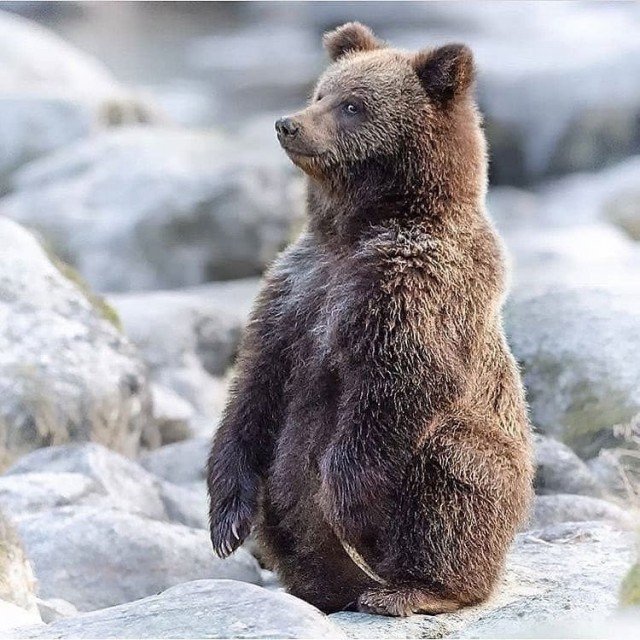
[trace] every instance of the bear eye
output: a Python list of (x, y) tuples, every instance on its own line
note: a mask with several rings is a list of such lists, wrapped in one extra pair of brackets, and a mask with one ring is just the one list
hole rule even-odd
[(353, 102), (346, 102), (343, 106), (343, 111), (348, 115), (356, 115), (359, 111), (359, 107)]

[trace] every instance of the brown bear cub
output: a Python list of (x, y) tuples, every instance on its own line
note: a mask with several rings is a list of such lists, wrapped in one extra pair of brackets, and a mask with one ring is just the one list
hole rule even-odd
[(529, 425), (519, 372), (503, 336), (501, 314), (506, 274), (500, 242), (484, 211), (488, 164), (480, 117), (473, 99), (474, 64), (467, 46), (450, 45), (413, 54), (387, 47), (362, 25), (351, 22), (326, 35), (324, 41), (333, 63), (319, 80), (308, 108), (275, 123), (282, 149), (308, 176), (308, 228), (269, 270), (244, 337), (231, 394), (208, 464), (211, 536), (215, 551), (222, 557), (234, 552), (254, 527), (265, 557), (289, 591), (328, 612), (349, 608), (395, 616), (449, 612), (486, 600), (499, 578), (510, 542), (525, 518), (531, 494), (532, 468)]

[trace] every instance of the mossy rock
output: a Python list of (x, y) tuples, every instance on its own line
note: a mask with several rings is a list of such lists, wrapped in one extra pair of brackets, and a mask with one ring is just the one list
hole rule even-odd
[(620, 589), (620, 604), (625, 607), (632, 606), (640, 606), (640, 564), (636, 563), (630, 570), (624, 579)]
[(621, 229), (631, 238), (636, 241), (640, 241), (640, 190), (624, 192), (605, 205), (604, 210), (604, 214), (607, 219)]
[(72, 266), (58, 257), (51, 247), (43, 243), (43, 247), (48, 257), (56, 268), (83, 293), (85, 297), (99, 314), (102, 317), (113, 325), (118, 331), (122, 331), (122, 324), (117, 312), (103, 297), (95, 293), (86, 281), (76, 269)]
[(21, 543), (13, 527), (0, 510), (0, 599), (17, 605), (28, 610), (35, 609), (35, 588), (36, 584), (31, 566), (27, 560)]

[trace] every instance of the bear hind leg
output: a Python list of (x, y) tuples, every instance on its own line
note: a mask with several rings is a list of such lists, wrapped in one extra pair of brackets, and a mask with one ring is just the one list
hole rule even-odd
[(427, 614), (434, 615), (442, 613), (450, 613), (456, 611), (462, 607), (464, 603), (440, 596), (426, 588), (412, 587), (384, 588), (382, 587), (366, 591), (359, 596), (357, 603), (357, 607), (360, 612), (399, 617), (403, 617), (415, 614)]

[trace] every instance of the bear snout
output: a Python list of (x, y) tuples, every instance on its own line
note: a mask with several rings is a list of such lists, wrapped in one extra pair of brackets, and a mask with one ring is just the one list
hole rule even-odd
[(275, 121), (275, 128), (279, 139), (282, 141), (283, 138), (293, 138), (298, 134), (300, 127), (298, 123), (291, 117), (282, 117)]

